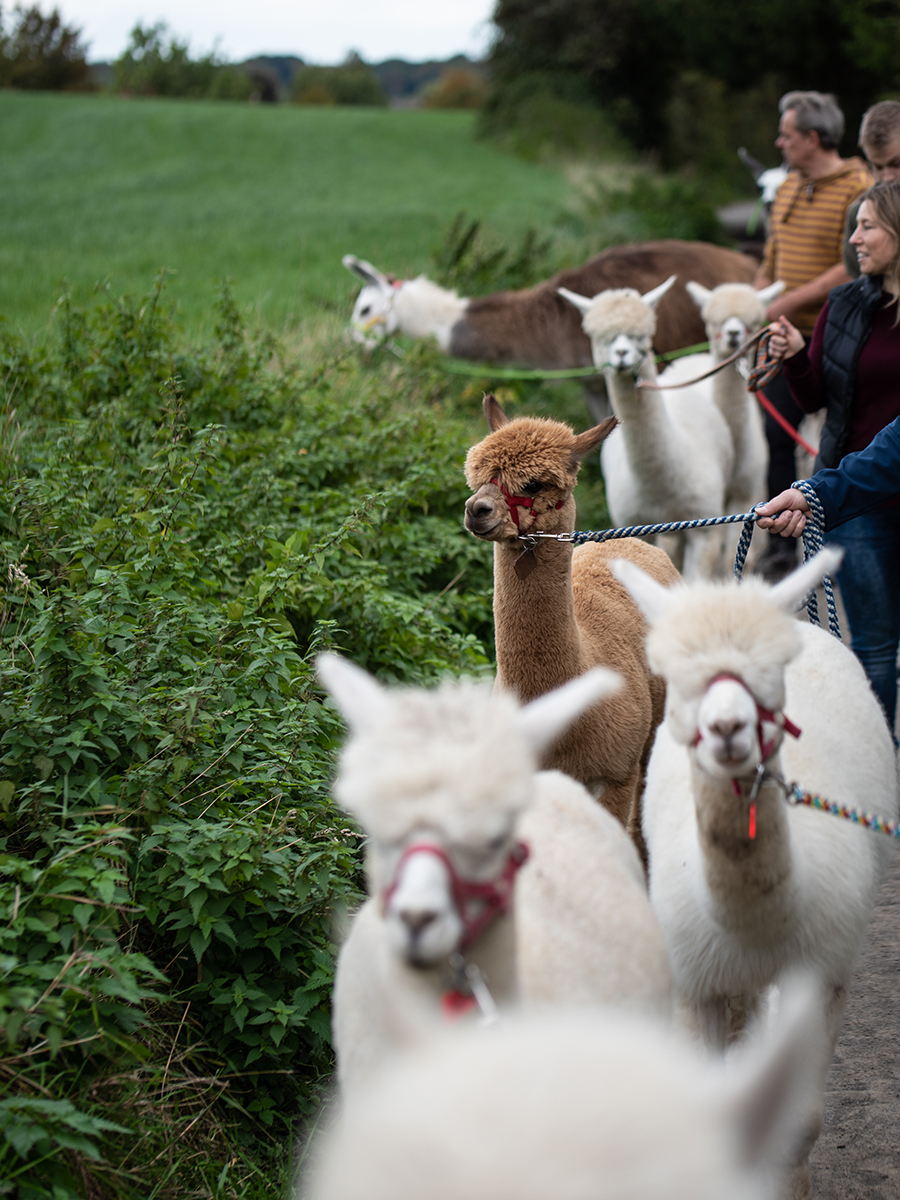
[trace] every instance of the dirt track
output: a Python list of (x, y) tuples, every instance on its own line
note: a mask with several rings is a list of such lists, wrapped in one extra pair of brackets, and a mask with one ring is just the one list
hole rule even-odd
[(812, 1156), (815, 1200), (898, 1200), (900, 1196), (900, 845), (896, 845), (890, 873), (882, 887), (867, 946), (854, 977), (841, 1037), (827, 1081), (824, 1131)]

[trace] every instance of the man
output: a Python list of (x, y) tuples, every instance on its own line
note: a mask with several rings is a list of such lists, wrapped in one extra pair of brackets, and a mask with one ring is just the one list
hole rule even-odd
[[(872, 174), (877, 182), (888, 182), (900, 180), (900, 101), (884, 101), (873, 106), (864, 114), (860, 128), (859, 143), (863, 150)], [(860, 201), (855, 201), (848, 210), (845, 226), (844, 264), (850, 278), (859, 277), (859, 266), (855, 250), (848, 242), (855, 229)]]
[[(809, 339), (819, 313), (832, 288), (850, 280), (842, 259), (847, 208), (873, 181), (861, 159), (842, 160), (837, 150), (844, 128), (844, 118), (833, 96), (800, 91), (787, 93), (779, 102), (781, 117), (776, 144), (791, 172), (776, 194), (770, 220), (770, 233), (755, 284), (759, 289), (781, 279), (787, 288), (766, 310), (770, 321), (783, 314)], [(794, 440), (767, 413), (766, 432), (770, 454), (768, 486), (770, 496), (787, 489), (796, 476)], [(795, 543), (770, 535), (770, 544), (756, 569), (773, 582), (796, 565)], [(784, 378), (780, 375), (764, 390), (768, 398), (795, 429), (803, 415), (791, 396)]]

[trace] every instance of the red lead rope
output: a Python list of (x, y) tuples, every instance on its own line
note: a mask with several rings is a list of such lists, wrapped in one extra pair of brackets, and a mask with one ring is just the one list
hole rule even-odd
[[(710, 680), (707, 689), (722, 680), (731, 680), (736, 682), (746, 690), (755, 704), (757, 716), (757, 734), (762, 764), (766, 762), (774, 750), (774, 737), (766, 743), (763, 739), (763, 726), (764, 722), (783, 728), (784, 732), (795, 738), (800, 736), (801, 730), (782, 712), (780, 724), (774, 711), (761, 706), (744, 680), (733, 673), (723, 672)], [(756, 838), (757, 812), (756, 801), (752, 800), (750, 805), (748, 835), (751, 841)], [(732, 777), (731, 782), (732, 791), (736, 797), (743, 798), (740, 781), (737, 777)], [(701, 740), (701, 734), (698, 728), (692, 745), (697, 746)]]
[[(398, 886), (402, 867), (411, 856), (418, 853), (430, 853), (441, 861), (449, 875), (454, 903), (463, 925), (463, 935), (459, 949), (464, 949), (475, 941), (496, 916), (504, 914), (508, 911), (517, 872), (530, 856), (526, 843), (519, 842), (513, 847), (500, 874), (496, 879), (482, 882), (462, 878), (444, 849), (433, 842), (414, 842), (404, 851), (397, 865), (393, 879), (383, 897), (383, 904), (386, 909)], [(475, 916), (468, 915), (471, 902), (482, 902)]]

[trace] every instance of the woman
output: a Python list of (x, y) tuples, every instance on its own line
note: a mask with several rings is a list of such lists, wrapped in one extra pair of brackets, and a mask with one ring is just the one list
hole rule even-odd
[[(833, 289), (816, 325), (807, 351), (801, 334), (783, 316), (772, 328), (771, 353), (783, 359), (784, 375), (799, 406), (808, 413), (827, 406), (817, 466), (836, 469), (845, 455), (865, 450), (880, 431), (900, 415), (900, 182), (879, 183), (865, 193), (851, 243), (858, 256), (861, 278)], [(826, 541), (842, 545), (846, 550), (839, 580), (853, 645), (894, 730), (897, 693), (896, 661), (900, 634), (900, 497), (895, 495), (872, 508), (864, 505), (839, 524), (829, 520)], [(775, 531), (792, 533), (799, 521), (787, 518)], [(779, 511), (775, 500), (765, 507), (771, 512)], [(836, 485), (834, 480), (824, 480), (825, 490)]]

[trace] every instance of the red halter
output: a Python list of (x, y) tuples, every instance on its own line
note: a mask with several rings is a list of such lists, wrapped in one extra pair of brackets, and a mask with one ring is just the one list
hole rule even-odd
[[(520, 529), (518, 507), (532, 508), (536, 497), (532, 496), (521, 496), (510, 494), (497, 477), (489, 482), (498, 487), (506, 500), (509, 510), (516, 527)], [(561, 499), (554, 507), (558, 510), (563, 506), (565, 499)]]
[[(495, 880), (475, 881), (462, 878), (444, 849), (433, 842), (415, 842), (405, 849), (399, 860), (391, 883), (383, 895), (383, 904), (386, 909), (398, 886), (402, 867), (411, 856), (418, 853), (430, 853), (441, 861), (449, 875), (454, 904), (463, 926), (463, 935), (458, 949), (464, 949), (474, 942), (494, 919), (508, 911), (517, 872), (529, 857), (529, 849), (525, 843), (517, 842), (510, 852), (500, 874)], [(469, 906), (474, 902), (481, 902), (474, 916), (469, 914)]]
[[(709, 681), (707, 690), (721, 680), (731, 680), (736, 682), (747, 691), (756, 708), (757, 720), (757, 735), (762, 764), (766, 762), (775, 749), (774, 735), (768, 742), (764, 742), (763, 723), (767, 722), (776, 726), (794, 738), (799, 738), (801, 731), (783, 712), (778, 714), (760, 704), (745, 681), (740, 677), (730, 672), (722, 672)], [(756, 835), (756, 805), (755, 799), (751, 801), (749, 816), (749, 836), (752, 841)], [(736, 777), (731, 777), (731, 785), (734, 796), (743, 797), (740, 780)], [(692, 744), (695, 748), (703, 738), (698, 727)]]

